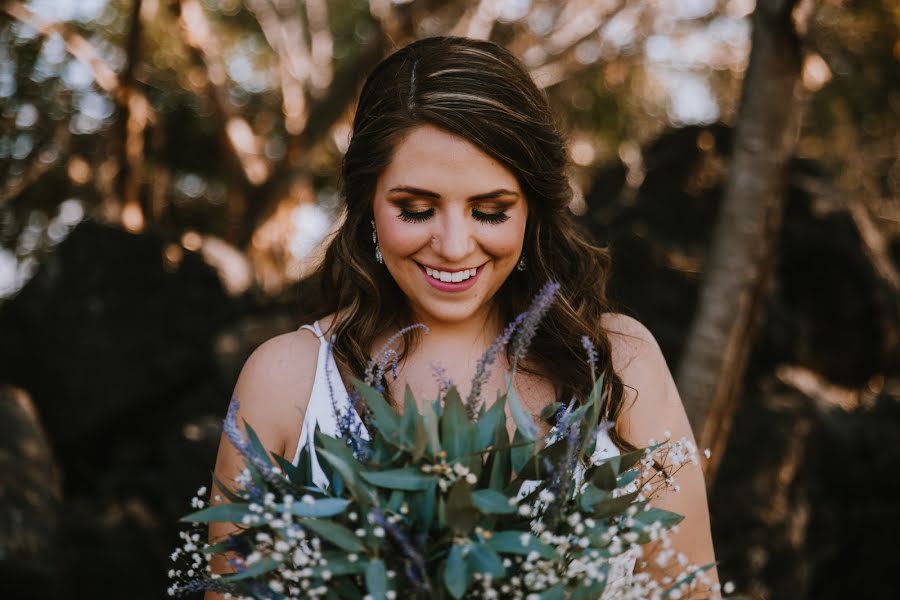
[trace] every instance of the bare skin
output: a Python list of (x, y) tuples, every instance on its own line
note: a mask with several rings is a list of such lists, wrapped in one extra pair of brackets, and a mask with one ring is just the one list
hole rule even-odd
[[(419, 126), (398, 144), (391, 162), (379, 179), (372, 204), (379, 244), (384, 257), (382, 277), (392, 277), (410, 301), (415, 321), (427, 324), (430, 331), (388, 384), (396, 399), (408, 383), (419, 402), (433, 398), (437, 390), (431, 363), (439, 362), (465, 398), (479, 358), (505, 324), (498, 320), (491, 299), (519, 262), (528, 212), (528, 206), (514, 175), (468, 141), (431, 126)], [(268, 449), (290, 459), (296, 450), (302, 422), (314, 379), (319, 341), (310, 331), (302, 330), (275, 337), (258, 348), (245, 364), (234, 390), (241, 403), (239, 417), (251, 423)], [(616, 425), (622, 434), (639, 446), (652, 437), (661, 440), (667, 429), (674, 439), (694, 439), (671, 375), (655, 339), (645, 327), (628, 316), (607, 313), (602, 323), (611, 333), (613, 367), (626, 385), (625, 406)], [(714, 562), (704, 481), (699, 469), (686, 469), (679, 478), (680, 494), (665, 493), (655, 504), (686, 516), (673, 540), (693, 564)], [(514, 384), (527, 410), (535, 417), (558, 396), (552, 383), (543, 377), (518, 372)], [(459, 293), (439, 290), (426, 280), (425, 266), (454, 271), (477, 267), (480, 273), (473, 287)], [(223, 436), (214, 471), (223, 482), (231, 482), (241, 469), (242, 459)], [(503, 375), (507, 366), (501, 356), (481, 394), (489, 407), (499, 389), (505, 389)], [(211, 524), (210, 540), (217, 540), (234, 528), (228, 524)], [(319, 321), (326, 333), (333, 321), (332, 315)], [(392, 332), (386, 332), (370, 351), (375, 352)], [(229, 570), (222, 561), (213, 567), (218, 573)], [(206, 600), (221, 598), (219, 594), (206, 593)], [(541, 423), (541, 434), (548, 432), (546, 424)], [(512, 433), (514, 426), (509, 418), (508, 429)]]

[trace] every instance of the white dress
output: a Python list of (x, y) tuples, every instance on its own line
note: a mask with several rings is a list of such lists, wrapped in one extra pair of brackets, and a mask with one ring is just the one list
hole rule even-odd
[[(317, 425), (324, 434), (336, 437), (338, 432), (336, 411), (356, 413), (350, 406), (349, 395), (341, 379), (334, 357), (317, 321), (310, 325), (303, 325), (299, 329), (309, 329), (321, 340), (313, 386), (302, 425), (298, 445), (291, 463), (297, 466), (303, 446), (307, 444), (312, 470), (313, 482), (321, 489), (326, 489), (330, 482), (321, 467), (315, 450), (313, 434)], [(596, 448), (592, 458), (594, 462), (620, 454), (618, 448), (614, 445), (606, 429), (601, 429), (597, 437)], [(610, 573), (611, 582), (632, 570), (634, 559), (627, 561), (615, 561)], [(536, 480), (526, 480), (521, 487), (519, 493), (520, 499), (532, 491), (540, 483)], [(362, 427), (362, 437), (369, 439), (366, 430)], [(576, 478), (581, 474), (577, 471)]]

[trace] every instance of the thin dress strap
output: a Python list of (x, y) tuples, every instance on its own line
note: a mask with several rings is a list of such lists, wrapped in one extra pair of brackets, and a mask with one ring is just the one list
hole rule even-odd
[[(316, 425), (324, 435), (339, 436), (336, 411), (343, 412), (349, 409), (355, 416), (355, 412), (350, 405), (349, 396), (341, 378), (328, 342), (325, 338), (318, 321), (310, 325), (303, 325), (299, 329), (309, 329), (320, 339), (320, 345), (313, 385), (300, 433), (298, 444), (292, 463), (297, 466), (304, 443), (308, 447), (314, 483), (323, 490), (329, 485), (328, 479), (321, 467), (314, 447), (314, 433)], [(363, 429), (362, 436), (368, 440), (367, 432)]]

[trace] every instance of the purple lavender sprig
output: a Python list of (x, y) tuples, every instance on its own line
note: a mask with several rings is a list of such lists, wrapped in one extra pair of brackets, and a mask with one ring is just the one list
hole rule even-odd
[(477, 365), (470, 392), (465, 403), (466, 412), (470, 419), (475, 419), (480, 405), (481, 397), (481, 389), (490, 374), (489, 369), (495, 362), (498, 352), (509, 344), (512, 344), (511, 355), (511, 369), (514, 373), (518, 362), (523, 357), (535, 334), (539, 323), (546, 313), (560, 287), (557, 282), (547, 282), (535, 297), (527, 310), (517, 316), (492, 343), (482, 356)]
[(428, 573), (424, 558), (419, 550), (404, 532), (397, 525), (386, 518), (379, 507), (375, 507), (372, 512), (373, 523), (382, 527), (397, 543), (408, 561), (407, 575), (420, 591), (427, 592), (431, 591), (428, 581)]
[(536, 332), (538, 326), (548, 310), (561, 286), (556, 282), (550, 281), (545, 284), (532, 301), (531, 306), (524, 312), (525, 316), (511, 341), (510, 363), (511, 369), (514, 373), (518, 363), (525, 355)]
[(557, 428), (561, 435), (565, 436), (566, 452), (561, 465), (553, 471), (553, 476), (546, 489), (553, 494), (554, 499), (544, 514), (550, 528), (555, 526), (569, 496), (574, 477), (578, 457), (580, 436), (582, 423), (574, 420), (574, 414), (571, 403), (557, 422)]
[(223, 430), (226, 436), (231, 443), (245, 459), (257, 469), (264, 480), (269, 484), (273, 486), (282, 494), (291, 494), (291, 488), (277, 470), (270, 463), (267, 457), (260, 456), (247, 437), (239, 428), (237, 421), (237, 415), (239, 408), (239, 402), (235, 394), (231, 400), (223, 426)]
[(380, 393), (385, 392), (381, 383), (384, 373), (389, 363), (393, 364), (392, 371), (396, 377), (397, 360), (398, 358), (396, 351), (393, 346), (399, 338), (414, 329), (421, 328), (426, 334), (430, 331), (425, 324), (417, 323), (402, 328), (388, 339), (370, 360), (366, 368), (364, 382), (371, 387), (373, 387)]
[(522, 313), (515, 318), (494, 341), (487, 349), (479, 360), (472, 382), (470, 392), (465, 403), (466, 412), (470, 419), (475, 419), (480, 405), (481, 388), (491, 373), (489, 369), (495, 361), (500, 350), (506, 346), (520, 324), (524, 321), (526, 313)]
[(432, 362), (431, 365), (432, 373), (438, 384), (438, 398), (442, 399), (451, 388), (454, 387), (454, 383), (447, 375), (446, 370), (439, 362)]
[(582, 345), (586, 352), (588, 361), (591, 371), (593, 383), (596, 383), (596, 368), (598, 360), (598, 356), (596, 348), (591, 340), (586, 335), (581, 338)]
[[(336, 420), (337, 430), (340, 436), (352, 450), (357, 460), (365, 460), (372, 454), (371, 441), (362, 435), (366, 427), (356, 413), (354, 398), (351, 394), (344, 408), (339, 407), (334, 391), (330, 364), (326, 364), (325, 373), (334, 415)], [(332, 342), (328, 340), (328, 356), (332, 356)]]

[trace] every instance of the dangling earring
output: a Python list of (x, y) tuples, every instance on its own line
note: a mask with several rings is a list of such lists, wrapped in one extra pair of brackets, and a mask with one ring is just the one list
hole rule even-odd
[(518, 271), (522, 271), (526, 270), (526, 260), (523, 252), (520, 258), (520, 260), (517, 265), (517, 269)]
[(383, 262), (383, 256), (381, 252), (380, 247), (378, 243), (374, 220), (371, 221), (372, 227), (372, 239), (375, 246), (375, 259), (377, 263), (382, 264)]

